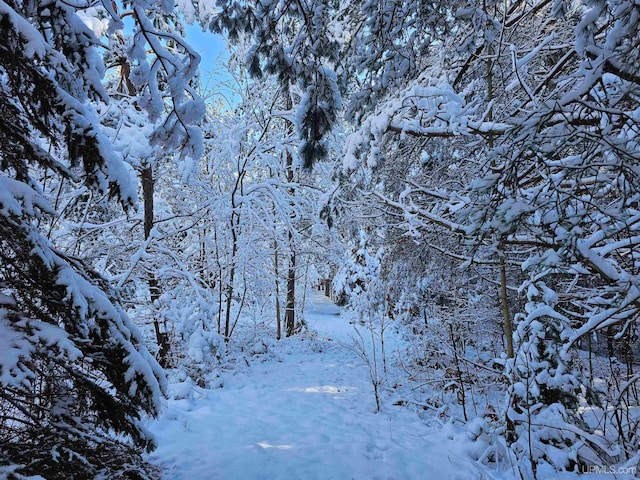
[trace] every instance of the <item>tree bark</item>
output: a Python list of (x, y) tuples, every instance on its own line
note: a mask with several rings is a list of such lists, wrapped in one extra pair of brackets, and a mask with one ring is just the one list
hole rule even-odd
[[(500, 266), (500, 290), (501, 308), (504, 325), (504, 332), (506, 339), (507, 358), (514, 358), (513, 334), (513, 330), (508, 302), (506, 270), (506, 264), (503, 252), (499, 258)], [(489, 58), (487, 61), (487, 96), (490, 103), (493, 99), (493, 62), (490, 57), (493, 53), (493, 49), (490, 45), (489, 50)], [(493, 148), (494, 144), (493, 139), (493, 135), (489, 135), (487, 141), (488, 147)], [(489, 122), (493, 121), (493, 110), (491, 107), (486, 115)]]
[(280, 300), (279, 275), (279, 261), (278, 244), (277, 239), (274, 242), (274, 258), (275, 280), (275, 304), (276, 316), (277, 334), (277, 338), (279, 341), (282, 337), (281, 313)]
[(507, 352), (507, 358), (514, 358), (513, 336), (512, 325), (508, 303), (506, 273), (506, 267), (504, 257), (500, 257), (500, 261), (501, 291), (500, 295), (501, 299), (502, 312), (504, 323), (504, 328), (506, 340)]
[(291, 337), (295, 332), (295, 297), (296, 263), (296, 257), (295, 252), (293, 249), (293, 245), (291, 242), (291, 249), (289, 260), (289, 266), (287, 282), (287, 296), (285, 316), (286, 330), (286, 335)]
[(232, 248), (230, 260), (231, 264), (226, 289), (227, 293), (226, 300), (225, 323), (224, 328), (224, 337), (228, 340), (231, 334), (232, 330), (230, 323), (232, 303), (233, 296), (235, 292), (236, 259), (238, 251), (238, 237), (241, 219), (241, 214), (236, 200), (238, 195), (242, 195), (243, 183), (243, 179), (246, 173), (246, 158), (242, 163), (238, 162), (238, 175), (233, 189), (231, 193), (231, 213), (229, 223), (231, 234)]
[[(288, 234), (289, 244), (289, 265), (287, 279), (287, 294), (285, 314), (286, 335), (291, 337), (295, 332), (295, 303), (296, 261), (295, 242), (293, 232), (293, 225), (290, 225), (289, 236)], [(287, 149), (286, 156), (286, 174), (287, 180), (291, 185), (294, 181), (293, 158), (291, 152)], [(284, 91), (285, 99), (285, 107), (287, 111), (291, 110), (293, 107), (288, 86)], [(289, 122), (287, 127), (291, 134), (293, 131), (293, 124)], [(292, 197), (296, 194), (294, 187), (290, 187), (290, 193)], [(291, 213), (292, 222), (296, 214)]]
[[(153, 170), (151, 166), (147, 165), (141, 169), (140, 173), (143, 192), (144, 216), (144, 239), (147, 240), (151, 234), (154, 223), (154, 185)], [(168, 366), (168, 362), (169, 344), (166, 332), (162, 332), (158, 318), (154, 316), (153, 323), (157, 343), (159, 348), (158, 359), (160, 364), (164, 367)], [(157, 278), (153, 272), (149, 272), (147, 280), (150, 294), (150, 300), (152, 304), (160, 298), (160, 290)]]
[(231, 264), (226, 291), (227, 289), (226, 304), (224, 334), (225, 338), (228, 339), (230, 335), (230, 322), (232, 302), (234, 291), (234, 286), (236, 269), (236, 265), (235, 265), (238, 247), (238, 239), (237, 228), (239, 224), (239, 215), (236, 211), (235, 198), (235, 189), (232, 198), (232, 212), (230, 222), (232, 241)]
[[(143, 191), (143, 196), (144, 218), (143, 224), (145, 241), (149, 238), (154, 224), (154, 198), (155, 182), (153, 176), (153, 168), (151, 164), (145, 164), (140, 171), (141, 182)], [(161, 331), (158, 318), (154, 316), (153, 323), (157, 344), (159, 348), (158, 356), (158, 360), (161, 366), (168, 367), (168, 362), (169, 344), (166, 332)], [(130, 96), (134, 97), (138, 94), (130, 78), (130, 67), (129, 62), (123, 59), (120, 63), (121, 72), (119, 90), (124, 91), (126, 90)], [(147, 279), (150, 295), (150, 300), (152, 304), (160, 298), (160, 290), (158, 281), (154, 273), (150, 272)], [(135, 109), (140, 109), (137, 105)]]

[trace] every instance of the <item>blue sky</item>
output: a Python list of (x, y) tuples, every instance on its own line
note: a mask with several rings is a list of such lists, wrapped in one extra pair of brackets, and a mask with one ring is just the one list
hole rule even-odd
[[(229, 79), (225, 72), (224, 65), (229, 56), (226, 39), (223, 36), (202, 30), (202, 28), (199, 24), (195, 23), (191, 25), (185, 25), (186, 29), (186, 37), (188, 42), (201, 56), (200, 69), (203, 81), (203, 85), (208, 82), (210, 88), (217, 89), (215, 84)], [(131, 17), (124, 17), (125, 32), (131, 33), (133, 29), (133, 21)]]
[(224, 68), (225, 63), (229, 57), (229, 53), (227, 47), (227, 42), (224, 37), (207, 31), (204, 33), (199, 25), (188, 25), (186, 28), (187, 35), (186, 36), (188, 42), (201, 56), (201, 62), (200, 66), (202, 82), (205, 93), (212, 93), (224, 97), (230, 106), (234, 105), (239, 99), (234, 97), (222, 83), (230, 79)]
[(213, 70), (217, 59), (224, 61), (228, 58), (228, 54), (226, 46), (226, 41), (222, 36), (208, 32), (203, 32), (199, 25), (187, 26), (187, 39), (192, 46), (199, 52), (202, 57), (201, 66), (202, 73), (205, 74)]

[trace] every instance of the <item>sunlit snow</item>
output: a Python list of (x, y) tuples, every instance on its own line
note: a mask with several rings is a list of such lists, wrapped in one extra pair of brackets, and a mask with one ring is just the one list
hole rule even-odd
[(324, 297), (316, 296), (305, 318), (318, 335), (285, 339), (276, 343), (274, 357), (252, 363), (250, 368), (225, 376), (223, 389), (197, 390), (192, 399), (170, 400), (165, 416), (149, 426), (158, 439), (159, 447), (151, 456), (152, 461), (163, 469), (165, 480), (277, 480), (350, 479), (365, 480), (438, 479), (465, 480), (482, 477), (467, 453), (470, 443), (467, 437), (439, 424), (421, 420), (414, 411), (398, 406), (386, 406), (381, 413), (374, 413), (375, 403), (365, 365), (346, 345), (353, 327), (336, 306)]

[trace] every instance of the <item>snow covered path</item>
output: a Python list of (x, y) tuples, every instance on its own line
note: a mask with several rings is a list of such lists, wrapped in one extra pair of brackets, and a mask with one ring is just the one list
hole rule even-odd
[(478, 478), (478, 472), (473, 470), (468, 459), (455, 454), (465, 449), (459, 440), (450, 440), (441, 429), (429, 429), (413, 413), (402, 407), (386, 406), (380, 414), (373, 413), (375, 405), (366, 367), (356, 355), (336, 341), (347, 339), (352, 326), (340, 316), (338, 307), (317, 295), (307, 317), (310, 327), (318, 332), (318, 339), (290, 338), (278, 342), (273, 356), (265, 355), (264, 361), (253, 361), (250, 367), (226, 378), (223, 388), (203, 391), (193, 399), (170, 401), (166, 415), (149, 426), (158, 438), (159, 447), (151, 456), (151, 461), (161, 467), (167, 480), (311, 480), (432, 479), (437, 480)]

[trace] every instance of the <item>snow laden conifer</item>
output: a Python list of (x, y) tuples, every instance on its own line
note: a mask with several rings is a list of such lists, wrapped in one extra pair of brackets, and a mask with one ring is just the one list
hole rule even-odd
[(213, 32), (226, 32), (233, 43), (244, 33), (253, 34), (253, 44), (246, 57), (250, 75), (258, 78), (265, 74), (276, 74), (283, 86), (298, 85), (301, 95), (296, 116), (296, 126), (302, 143), (298, 152), (305, 167), (310, 168), (316, 161), (327, 157), (326, 137), (336, 122), (342, 102), (336, 71), (341, 43), (338, 32), (333, 28), (332, 20), (340, 6), (333, 0), (306, 2), (268, 1), (243, 1), (231, 0), (218, 2), (221, 9), (212, 19), (209, 26)]
[[(153, 475), (139, 454), (155, 444), (141, 421), (144, 414), (157, 415), (165, 385), (164, 373), (145, 347), (142, 336), (120, 306), (113, 289), (80, 258), (68, 254), (43, 235), (42, 230), (56, 210), (47, 197), (45, 183), (52, 180), (117, 198), (126, 210), (136, 205), (136, 193), (127, 167), (108, 142), (94, 106), (110, 102), (101, 82), (104, 72), (96, 37), (80, 18), (75, 6), (67, 3), (1, 1), (0, 6), (0, 162), (0, 378), (0, 476), (39, 475), (47, 479), (94, 478), (147, 478)], [(198, 62), (183, 63), (165, 51), (157, 38), (165, 38), (149, 23), (150, 3), (133, 4), (138, 31), (136, 45), (124, 53), (135, 59), (141, 106), (146, 98), (151, 116), (162, 118), (152, 137), (158, 142), (197, 153), (199, 136), (193, 126), (196, 97), (190, 94), (186, 83)], [(103, 2), (101, 16), (111, 30), (123, 26), (112, 2)], [(149, 63), (144, 54), (149, 43), (158, 55)], [(171, 88), (170, 102), (164, 102), (162, 90), (168, 83)], [(161, 68), (167, 83), (159, 83)]]
[[(598, 401), (592, 385), (576, 368), (580, 350), (600, 331), (611, 340), (631, 344), (637, 324), (638, 82), (638, 6), (632, 2), (617, 0), (606, 2), (486, 2), (480, 7), (472, 2), (452, 3), (440, 23), (431, 15), (439, 4), (393, 8), (394, 2), (367, 3), (360, 17), (351, 11), (353, 37), (348, 52), (365, 52), (367, 56), (349, 55), (351, 63), (362, 66), (353, 91), (373, 92), (353, 95), (348, 111), (359, 127), (346, 141), (344, 165), (350, 184), (361, 175), (374, 179), (362, 197), (368, 206), (373, 198), (383, 212), (411, 238), (465, 266), (484, 265), (501, 289), (499, 295), (507, 340), (515, 311), (515, 348), (505, 348), (509, 396), (504, 434), (520, 462), (523, 478), (541, 477), (542, 469), (564, 470), (637, 461), (636, 421), (628, 415), (637, 402), (630, 393), (635, 380), (632, 357), (628, 362), (627, 375), (620, 384), (614, 376), (602, 397), (616, 407), (605, 414), (606, 436), (577, 405), (591, 409)], [(423, 62), (420, 68), (403, 70), (375, 57), (391, 45), (405, 58)], [(383, 35), (404, 18), (424, 23), (429, 28), (409, 30), (393, 44)], [(426, 39), (429, 56), (410, 56), (411, 48)], [(443, 34), (442, 41), (432, 42), (428, 35)], [(415, 16), (400, 15), (415, 7)], [(374, 25), (387, 25), (374, 35)], [(409, 41), (411, 33), (425, 36)]]
[[(525, 476), (536, 477), (540, 465), (551, 464), (557, 470), (574, 470), (581, 464), (626, 462), (638, 456), (634, 422), (624, 422), (616, 409), (626, 410), (635, 403), (624, 389), (602, 392), (616, 407), (605, 415), (618, 432), (612, 437), (588, 427), (578, 415), (578, 394), (593, 406), (599, 402), (588, 380), (571, 367), (576, 348), (596, 332), (606, 330), (608, 335), (620, 339), (629, 338), (637, 326), (639, 301), (638, 254), (639, 147), (640, 121), (638, 61), (639, 42), (638, 29), (639, 8), (632, 2), (614, 0), (584, 6), (575, 27), (574, 48), (566, 49), (557, 64), (526, 103), (500, 146), (494, 149), (481, 180), (475, 182), (476, 210), (472, 231), (483, 232), (484, 238), (502, 238), (503, 244), (529, 249), (521, 267), (528, 277), (520, 289), (528, 296), (524, 310), (517, 318), (515, 358), (506, 365), (512, 380), (507, 418), (507, 436), (519, 457), (530, 461), (522, 463)], [(638, 379), (629, 372), (626, 385)], [(559, 3), (553, 11), (569, 11)], [(610, 448), (613, 443), (623, 449)]]

